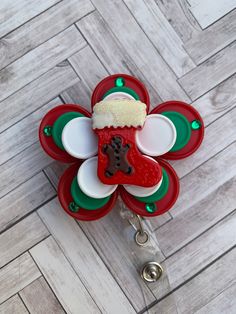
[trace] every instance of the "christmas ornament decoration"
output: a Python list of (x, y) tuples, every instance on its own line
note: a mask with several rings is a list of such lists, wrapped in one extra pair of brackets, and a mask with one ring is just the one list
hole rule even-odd
[(174, 160), (186, 158), (195, 152), (201, 144), (204, 134), (204, 126), (202, 118), (196, 110), (190, 105), (180, 101), (167, 101), (150, 110), (150, 102), (148, 93), (145, 87), (137, 78), (124, 74), (115, 74), (105, 78), (96, 86), (91, 98), (91, 112), (89, 112), (80, 105), (72, 104), (65, 104), (55, 107), (46, 114), (42, 120), (39, 129), (39, 138), (44, 151), (55, 160), (71, 164), (61, 177), (58, 188), (58, 195), (61, 205), (67, 213), (76, 219), (86, 221), (99, 219), (111, 211), (114, 206), (119, 195), (125, 205), (138, 216), (154, 217), (163, 214), (173, 206), (177, 199), (179, 192), (179, 181), (175, 171), (166, 160), (170, 159)]

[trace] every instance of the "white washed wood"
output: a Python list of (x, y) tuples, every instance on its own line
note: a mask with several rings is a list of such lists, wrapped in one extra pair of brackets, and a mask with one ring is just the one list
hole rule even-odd
[(3, 314), (15, 314), (13, 313), (22, 314), (27, 314), (28, 312), (26, 308), (21, 300), (18, 295), (15, 295), (0, 305), (0, 313)]
[(0, 235), (0, 249), (1, 253), (0, 260), (0, 267), (4, 266), (4, 265), (24, 252), (30, 248), (35, 245), (49, 235), (49, 233), (45, 226), (40, 219), (36, 213), (33, 213)]
[(57, 242), (65, 255), (68, 259), (81, 280), (90, 294), (96, 302), (102, 313), (136, 313), (119, 286), (116, 282), (98, 254), (92, 246), (77, 223), (69, 216), (64, 212), (58, 200), (53, 200), (38, 210), (38, 213), (54, 238)]
[(235, 74), (229, 78), (218, 85), (214, 88), (198, 99), (192, 104), (199, 112), (203, 118), (205, 126), (206, 126), (215, 120), (219, 118), (234, 107), (236, 106), (236, 76)]
[[(236, 221), (235, 210), (234, 213), (227, 217), (222, 221), (180, 250), (165, 260), (162, 264), (165, 273), (168, 277), (170, 287), (169, 291), (188, 284), (186, 281), (188, 281), (202, 271), (209, 265), (235, 246), (235, 225)], [(150, 285), (152, 291), (158, 299), (163, 296), (160, 287), (155, 283)], [(170, 301), (174, 301), (172, 297)], [(164, 293), (167, 294), (168, 290)], [(173, 305), (175, 308), (175, 303)]]
[(230, 213), (236, 208), (235, 193), (236, 178), (234, 177), (215, 190), (197, 203), (180, 214), (167, 224), (156, 230), (156, 235), (161, 248), (165, 255), (168, 256), (172, 254), (181, 248), (207, 230)]
[[(202, 270), (208, 265), (218, 258), (223, 254), (235, 246), (236, 242), (235, 232), (236, 224), (236, 213), (235, 211), (225, 218), (213, 227), (204, 233), (171, 256), (165, 260), (165, 267), (166, 267), (172, 289), (180, 285)], [(152, 290), (155, 294), (160, 292), (157, 287)]]
[(220, 314), (222, 313), (227, 314), (231, 314), (235, 313), (236, 305), (236, 297), (235, 299), (236, 291), (236, 280), (232, 285), (224, 290), (217, 296), (195, 313), (200, 314)]
[(207, 59), (231, 43), (236, 39), (236, 9), (225, 16), (210, 27), (201, 32), (195, 32), (191, 38), (184, 44), (185, 48), (191, 56), (196, 63), (199, 64)]
[(48, 238), (32, 248), (30, 251), (35, 261), (60, 302), (67, 313), (75, 314), (80, 313), (100, 313), (98, 308), (88, 292), (85, 288), (81, 281), (53, 238), (51, 237)]
[[(188, 101), (188, 97), (181, 88), (176, 81), (176, 77), (163, 60), (161, 56), (157, 52), (146, 35), (139, 26), (123, 2), (116, 0), (109, 3), (109, 7), (103, 0), (94, 0), (93, 3), (96, 7), (110, 28), (117, 36), (126, 53), (131, 57), (146, 79), (155, 88), (159, 87), (158, 92), (162, 100), (178, 98)], [(129, 32), (124, 32), (124, 28), (129, 30)], [(119, 27), (117, 27), (117, 21), (119, 21)], [(147, 58), (147, 50), (148, 52), (148, 61)]]
[(46, 10), (55, 4), (62, 0), (46, 0), (38, 2), (36, 6), (34, 0), (19, 0), (15, 1), (1, 0), (0, 7), (0, 37), (1, 37), (23, 24), (35, 16)]
[[(180, 184), (180, 188), (181, 192), (176, 204), (171, 212), (172, 216), (176, 216), (185, 211), (190, 207), (198, 203), (202, 199), (218, 188), (230, 179), (236, 176), (236, 169), (235, 165), (236, 159), (236, 141), (229, 146), (213, 157), (185, 177), (181, 179)], [(235, 202), (235, 209), (236, 207), (236, 200)]]
[(25, 253), (17, 258), (13, 261), (4, 267), (0, 269), (0, 303), (4, 302), (7, 299), (12, 296), (32, 282), (41, 276), (41, 274), (38, 269), (34, 262), (29, 253)]
[(169, 296), (163, 299), (154, 306), (145, 311), (144, 314), (160, 314), (158, 313), (165, 314), (180, 314), (177, 309), (177, 306), (174, 294), (173, 293), (169, 295), (167, 295)]
[(192, 99), (194, 100), (208, 91), (235, 73), (236, 59), (235, 60), (236, 48), (236, 43), (233, 43), (227, 47), (223, 50), (219, 52), (194, 69), (186, 74), (178, 80), (181, 85)]
[(100, 61), (92, 50), (89, 46), (86, 46), (86, 47), (82, 49), (69, 58), (69, 61), (75, 70), (79, 77), (83, 79), (83, 83), (87, 85), (91, 91), (94, 90), (95, 86), (105, 77), (108, 76), (108, 73)]
[(22, 151), (37, 141), (38, 141), (38, 131), (39, 125), (42, 119), (47, 112), (53, 108), (61, 104), (62, 102), (60, 98), (56, 98), (47, 104), (32, 113), (28, 115), (23, 119), (6, 130), (2, 133), (0, 133), (0, 146), (4, 147), (4, 151), (0, 154), (0, 165), (2, 164)]
[(30, 313), (39, 314), (45, 314), (43, 313), (52, 314), (61, 314), (65, 313), (65, 312), (58, 301), (45, 280), (42, 276), (29, 285), (19, 292), (20, 296)]
[[(96, 250), (100, 252), (104, 262), (118, 282), (129, 299), (138, 311), (147, 305), (154, 301), (153, 295), (140, 278), (139, 273), (140, 269), (150, 256), (147, 251), (142, 250), (135, 244), (133, 236), (135, 232), (129, 224), (128, 222), (121, 218), (119, 212), (120, 208), (118, 203), (109, 214), (102, 219), (98, 221), (88, 223), (84, 222), (80, 222), (80, 225), (96, 249)], [(168, 282), (166, 282), (166, 277), (161, 280), (162, 289), (161, 294), (168, 289)], [(154, 244), (154, 249), (159, 250), (158, 244)], [(161, 255), (160, 261), (165, 258)]]
[(161, 11), (154, 0), (142, 0), (138, 2), (134, 0), (126, 0), (124, 1), (148, 37), (162, 56), (166, 62), (175, 73), (177, 77), (180, 77), (195, 67), (195, 65), (190, 57), (187, 53), (183, 46), (183, 43), (180, 38), (174, 30), (171, 25)]
[(5, 195), (12, 190), (38, 173), (52, 162), (51, 158), (44, 153), (38, 141), (36, 143), (32, 145), (19, 154), (15, 156), (4, 164), (0, 166), (1, 179), (0, 184), (0, 197)]
[(203, 29), (207, 27), (235, 8), (236, 6), (236, 0), (225, 0), (221, 1), (207, 0), (188, 0), (188, 1), (190, 5), (190, 9), (192, 13), (197, 20)]
[(36, 110), (60, 94), (60, 93), (76, 83), (79, 82), (79, 79), (69, 64), (64, 63), (58, 65), (19, 90), (0, 103), (0, 132), (1, 132), (23, 118), (27, 115)]
[[(73, 24), (85, 15), (94, 10), (94, 8), (89, 0), (68, 0), (66, 1), (62, 1), (26, 23), (22, 26), (6, 36), (2, 39), (3, 45), (0, 46), (0, 69), (1, 69), (35, 48), (41, 44)], [(39, 5), (35, 5), (36, 9)]]
[[(145, 79), (137, 68), (132, 63), (127, 55), (123, 51), (119, 44), (115, 40), (114, 36), (107, 30), (106, 26), (99, 16), (97, 12), (94, 12), (77, 24), (86, 36), (86, 38), (90, 39), (94, 50), (100, 56), (98, 58), (90, 47), (88, 45), (68, 59), (81, 79), (82, 84), (76, 84), (79, 88), (76, 95), (78, 94), (77, 102), (81, 104), (81, 98), (79, 93), (85, 94), (82, 88), (85, 88), (85, 92), (89, 99), (85, 105), (86, 109), (91, 110), (91, 105), (90, 107), (92, 93), (96, 85), (103, 79), (108, 76), (108, 72), (112, 74), (117, 73), (125, 73), (130, 74), (132, 73), (142, 81)], [(146, 87), (150, 96), (151, 102), (151, 106), (161, 102), (160, 97), (151, 85), (147, 81)], [(109, 46), (113, 46), (109, 50)], [(87, 29), (87, 24), (90, 27)], [(99, 58), (102, 60), (102, 64), (99, 59)], [(107, 48), (104, 47), (105, 44)], [(114, 60), (114, 55), (116, 56)]]
[(156, 0), (156, 2), (166, 17), (169, 22), (178, 34), (183, 41), (184, 43), (192, 38), (193, 36), (201, 31), (201, 29), (198, 24), (194, 17), (192, 15), (189, 9), (189, 5), (187, 4), (186, 0), (177, 0), (179, 1), (168, 0), (162, 1), (164, 0)]
[(65, 163), (62, 163), (57, 161), (53, 161), (52, 163), (47, 166), (47, 167), (43, 169), (43, 171), (46, 175), (50, 182), (54, 188), (55, 189), (57, 189), (58, 183), (60, 178), (64, 172), (68, 167), (69, 165)]
[(147, 218), (145, 221), (146, 224), (151, 231), (152, 232), (159, 228), (163, 225), (170, 221), (172, 218), (169, 212), (167, 212), (159, 216), (153, 217), (151, 219)]
[(79, 104), (90, 112), (91, 112), (91, 91), (89, 87), (81, 81), (68, 88), (63, 92), (60, 95), (60, 96), (63, 100), (66, 103), (70, 103)]
[[(159, 313), (168, 314), (173, 314), (177, 304), (178, 313), (185, 314), (194, 313), (198, 313), (198, 310), (215, 298), (226, 289), (234, 284), (235, 284), (236, 272), (235, 264), (236, 254), (236, 250), (235, 248), (229, 252), (206, 269), (188, 282), (172, 294), (163, 300), (155, 306), (150, 310), (150, 314), (155, 314)], [(214, 314), (218, 314), (216, 311)]]
[[(88, 63), (89, 68), (92, 72), (92, 76), (86, 75), (87, 83), (92, 90), (94, 87), (93, 85), (96, 80), (97, 83), (97, 78), (102, 78), (103, 75), (119, 73), (126, 73), (138, 70), (133, 60), (128, 55), (118, 40), (110, 29), (108, 25), (98, 11), (95, 11), (79, 21), (76, 24), (78, 28), (82, 33), (85, 37), (89, 44), (96, 53), (96, 55), (92, 51), (90, 52), (88, 47), (87, 50), (92, 58), (92, 60), (95, 64), (99, 64), (99, 68), (92, 70), (92, 64), (87, 60), (86, 64), (79, 64), (80, 51), (77, 55), (77, 68), (78, 74), (81, 72), (86, 74), (86, 69), (85, 65)], [(84, 58), (84, 51), (81, 50), (82, 58)], [(100, 64), (104, 65), (104, 69), (102, 69)], [(81, 71), (79, 68), (80, 65)]]
[(209, 125), (205, 130), (204, 139), (200, 147), (197, 152), (196, 152), (191, 156), (185, 159), (171, 162), (178, 174), (180, 178), (186, 175), (202, 164), (208, 160), (220, 151), (224, 149), (236, 140), (235, 126), (236, 122), (236, 109), (233, 109), (226, 114), (220, 119)]
[[(132, 59), (132, 57), (128, 55), (120, 43), (111, 31), (101, 15), (96, 11), (80, 21), (76, 24), (88, 41), (90, 45), (97, 54), (98, 58), (91, 52), (90, 53), (95, 63), (102, 63), (109, 73), (109, 74), (124, 73), (133, 75), (145, 83), (147, 89), (150, 95), (151, 103), (155, 104), (161, 102), (160, 97), (157, 92), (146, 79)], [(87, 66), (90, 70), (91, 76), (86, 75), (87, 84), (91, 87), (90, 93), (92, 93), (95, 86), (93, 77), (102, 77), (104, 70), (101, 72), (96, 68), (91, 67), (92, 63)], [(80, 54), (84, 55), (82, 50), (77, 53), (77, 67), (74, 69), (78, 71), (78, 74), (86, 72), (87, 64), (80, 63)]]
[(0, 101), (6, 98), (38, 77), (46, 72), (71, 55), (85, 46), (85, 42), (83, 38), (75, 27), (74, 25), (70, 27), (44, 43), (36, 48), (32, 50), (5, 68), (0, 71), (0, 84), (1, 82)]
[(0, 199), (0, 233), (14, 224), (23, 217), (49, 200), (55, 196), (56, 192), (48, 181), (43, 173), (39, 173), (13, 190), (8, 194)]

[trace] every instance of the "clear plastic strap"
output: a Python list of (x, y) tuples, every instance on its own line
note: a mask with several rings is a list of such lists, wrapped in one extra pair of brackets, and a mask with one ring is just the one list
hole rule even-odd
[[(123, 231), (123, 235), (128, 244), (134, 258), (133, 259), (135, 266), (140, 276), (137, 276), (136, 281), (142, 291), (144, 298), (144, 302), (148, 307), (148, 305), (145, 299), (145, 295), (142, 285), (139, 281), (144, 281), (154, 294), (157, 300), (162, 298), (171, 292), (171, 288), (168, 276), (168, 270), (165, 266), (165, 258), (160, 248), (156, 237), (154, 233), (151, 234), (148, 226), (148, 222), (144, 220), (141, 216), (135, 214), (128, 209), (126, 207), (122, 200), (119, 199), (120, 214), (121, 218), (125, 220)], [(173, 314), (178, 312), (173, 294), (171, 295), (171, 309)], [(144, 313), (153, 313), (151, 309)]]

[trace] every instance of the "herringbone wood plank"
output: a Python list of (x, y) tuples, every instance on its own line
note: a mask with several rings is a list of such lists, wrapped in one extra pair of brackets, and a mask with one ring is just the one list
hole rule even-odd
[[(220, 1), (182, 0), (139, 0), (80, 0), (49, 0), (37, 2), (30, 0), (9, 1), (3, 0), (0, 5), (0, 181), (0, 312), (7, 313), (91, 313), (104, 313), (113, 314), (143, 312), (148, 307), (150, 313), (235, 313), (236, 307), (234, 300), (236, 276), (235, 271), (235, 211), (236, 207), (235, 190), (235, 134), (236, 100), (235, 84), (235, 0)], [(39, 121), (49, 109), (61, 103), (78, 103), (90, 111), (90, 97), (95, 86), (103, 77), (116, 73), (126, 73), (136, 76), (145, 84), (150, 94), (152, 108), (165, 100), (176, 99), (191, 103), (202, 115), (206, 126), (205, 139), (200, 149), (192, 156), (184, 160), (172, 162), (181, 180), (181, 192), (179, 200), (169, 213), (146, 222), (145, 227), (151, 231), (157, 260), (163, 263), (164, 275), (158, 283), (147, 285), (139, 278), (139, 270), (144, 261), (154, 256), (127, 241), (127, 231), (132, 238), (134, 232), (119, 215), (119, 205), (106, 217), (96, 222), (76, 222), (64, 213), (55, 199), (58, 180), (67, 166), (53, 161), (45, 155), (39, 145), (37, 132)]]

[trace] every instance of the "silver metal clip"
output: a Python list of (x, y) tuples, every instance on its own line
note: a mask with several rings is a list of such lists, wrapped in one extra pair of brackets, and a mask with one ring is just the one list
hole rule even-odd
[(150, 237), (148, 231), (144, 229), (144, 228), (141, 216), (139, 215), (133, 215), (133, 217), (128, 219), (129, 223), (133, 226), (136, 231), (135, 236), (134, 234), (134, 239), (137, 245), (142, 246), (146, 246), (148, 243), (150, 239)]
[(141, 276), (143, 279), (144, 280), (148, 282), (156, 282), (162, 276), (163, 270), (163, 269), (159, 263), (155, 262), (151, 261), (153, 262), (147, 262), (143, 267), (141, 271)]
[[(138, 266), (140, 270), (139, 271), (142, 279), (147, 282), (154, 282), (160, 279), (163, 273), (163, 269), (161, 265), (156, 260), (161, 260), (161, 256), (160, 250), (157, 250), (156, 244), (151, 237), (148, 231), (144, 228), (143, 218), (139, 215), (134, 213), (127, 209), (125, 205), (120, 198), (120, 213), (121, 217), (127, 221), (132, 227), (135, 231), (134, 237), (134, 241), (137, 245), (141, 247), (145, 247), (145, 249), (134, 248), (134, 252), (138, 253), (138, 259), (140, 263), (143, 259), (143, 264)], [(133, 236), (133, 232), (128, 234)], [(151, 261), (153, 257), (156, 261)]]

